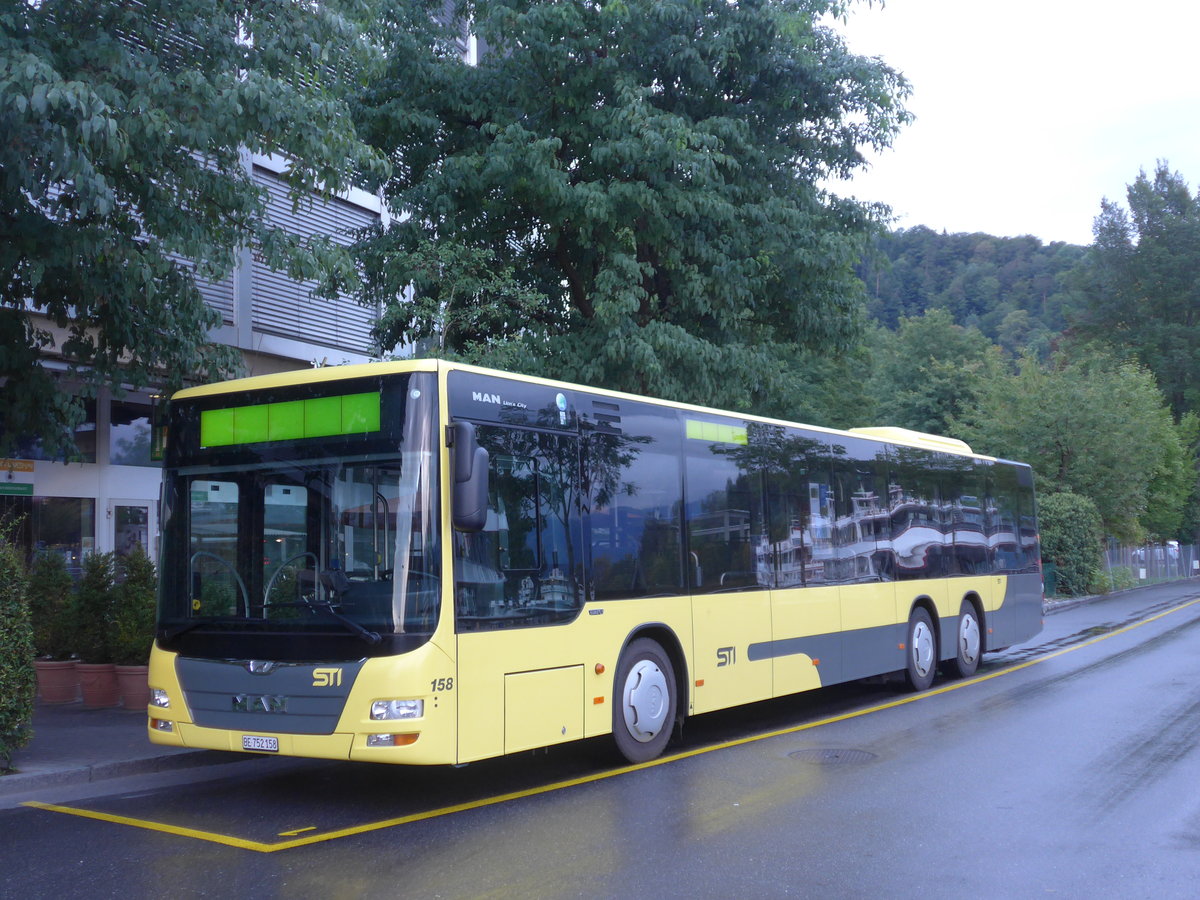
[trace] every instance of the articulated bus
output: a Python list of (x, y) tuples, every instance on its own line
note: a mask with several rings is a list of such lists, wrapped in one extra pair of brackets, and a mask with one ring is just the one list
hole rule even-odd
[(161, 594), (150, 676), (149, 735), (155, 744), (405, 764), (458, 764), (605, 734), (631, 763), (656, 758), (685, 717), (871, 676), (892, 675), (916, 691), (929, 687), (939, 667), (958, 678), (973, 675), (983, 653), (1026, 640), (1040, 631), (1043, 599), (1031, 469), (974, 453), (962, 442), (896, 429), (830, 430), (429, 360), (316, 369), (185, 389), (170, 402), (164, 475)]

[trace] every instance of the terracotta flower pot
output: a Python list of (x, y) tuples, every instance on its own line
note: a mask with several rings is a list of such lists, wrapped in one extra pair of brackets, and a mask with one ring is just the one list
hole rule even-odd
[(79, 696), (80, 681), (75, 660), (62, 661), (36, 660), (34, 664), (37, 681), (38, 695), (42, 703), (57, 704), (75, 702)]
[(114, 664), (95, 664), (82, 662), (77, 664), (84, 707), (90, 708), (114, 707), (118, 705), (119, 695), (115, 668)]
[(148, 665), (117, 665), (115, 669), (122, 705), (127, 709), (139, 709), (144, 711), (148, 706), (150, 698), (150, 691), (148, 685)]

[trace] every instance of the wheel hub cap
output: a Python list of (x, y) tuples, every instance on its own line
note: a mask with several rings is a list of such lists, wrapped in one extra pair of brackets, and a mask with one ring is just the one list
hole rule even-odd
[(960, 619), (959, 632), (959, 650), (964, 661), (970, 664), (975, 662), (979, 655), (980, 641), (980, 633), (978, 623), (974, 617), (969, 615), (965, 615)]
[(649, 660), (641, 660), (632, 667), (626, 679), (623, 700), (624, 719), (630, 734), (640, 742), (649, 742), (662, 730), (667, 714), (669, 693), (665, 675), (659, 667)]
[(913, 655), (914, 666), (920, 676), (924, 676), (930, 671), (933, 665), (934, 649), (934, 640), (932, 630), (923, 622), (917, 622), (913, 631), (912, 646), (911, 651)]

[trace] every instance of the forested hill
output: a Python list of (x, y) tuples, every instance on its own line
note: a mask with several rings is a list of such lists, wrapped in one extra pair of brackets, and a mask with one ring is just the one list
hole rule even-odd
[(1008, 238), (979, 233), (950, 235), (919, 226), (883, 234), (858, 269), (867, 289), (870, 317), (888, 328), (896, 328), (901, 317), (917, 316), (927, 309), (939, 308), (947, 310), (959, 325), (973, 325), (994, 342), (1013, 353), (1041, 344), (1064, 328), (1064, 310), (1072, 301), (1070, 272), (1083, 258), (1086, 248), (1059, 242), (1044, 244), (1034, 236)]

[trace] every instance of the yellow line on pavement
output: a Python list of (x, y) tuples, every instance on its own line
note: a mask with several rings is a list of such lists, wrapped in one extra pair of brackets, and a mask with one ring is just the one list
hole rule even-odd
[(258, 842), (220, 834), (94, 811), (32, 801), (24, 802), (26, 806), (188, 837), (259, 852), (270, 853), (362, 834), (496, 805), (608, 779), (613, 777), (763, 740), (793, 734), (887, 710), (1011, 674), (1133, 630), (1199, 603), (1199, 596), (1155, 615), (1076, 644), (988, 673), (870, 707), (852, 711), (777, 730), (722, 742), (672, 754), (647, 762), (594, 773), (545, 785), (393, 818), (273, 843)]
[(273, 845), (216, 833), (85, 809), (45, 803), (38, 801), (26, 801), (22, 805), (35, 808), (118, 824), (127, 825), (144, 829), (198, 839), (243, 849), (268, 852)]

